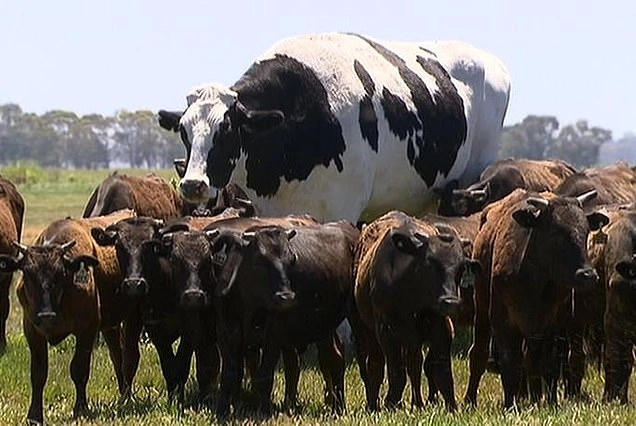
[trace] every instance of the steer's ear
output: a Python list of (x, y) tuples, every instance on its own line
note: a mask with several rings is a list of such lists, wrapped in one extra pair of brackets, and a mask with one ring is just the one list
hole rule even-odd
[(176, 132), (180, 131), (179, 130), (179, 123), (180, 119), (184, 112), (176, 111), (170, 111), (160, 110), (158, 113), (158, 118), (159, 124), (162, 128)]
[(11, 273), (21, 268), (23, 258), (19, 260), (9, 255), (0, 255), (0, 272), (7, 273)]
[(527, 228), (535, 227), (538, 223), (538, 219), (541, 213), (541, 210), (533, 206), (526, 206), (528, 207), (521, 208), (513, 212), (512, 215), (513, 219), (521, 226)]
[(618, 262), (615, 267), (616, 271), (624, 278), (630, 280), (636, 280), (636, 263), (633, 258), (632, 260)]
[(609, 217), (599, 212), (593, 212), (586, 215), (589, 224), (590, 230), (595, 231), (600, 229), (605, 226), (609, 223)]
[(95, 227), (91, 229), (91, 235), (95, 241), (99, 246), (111, 246), (115, 244), (117, 237), (117, 231), (111, 227), (107, 227), (105, 230), (100, 227)]

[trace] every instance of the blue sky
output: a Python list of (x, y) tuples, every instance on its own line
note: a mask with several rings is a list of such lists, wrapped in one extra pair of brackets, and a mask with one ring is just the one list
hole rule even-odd
[(247, 68), (253, 59), (278, 39), (302, 33), (330, 31), (358, 32), (383, 39), (406, 40), (458, 39), (467, 41), (498, 55), (508, 65), (512, 81), (512, 94), (506, 124), (517, 122), (530, 113), (555, 115), (563, 125), (585, 117), (591, 124), (611, 129), (616, 137), (636, 128), (636, 1), (545, 0), (391, 1), (302, 0), (253, 2), (249, 1), (176, 0), (166, 1), (116, 0), (102, 1), (80, 0), (1, 0), (0, 6), (0, 104), (16, 102), (26, 111), (40, 114), (50, 109), (63, 109), (85, 114), (94, 112), (109, 115), (120, 109), (177, 109), (185, 106), (185, 95), (192, 86), (211, 81), (232, 84)]

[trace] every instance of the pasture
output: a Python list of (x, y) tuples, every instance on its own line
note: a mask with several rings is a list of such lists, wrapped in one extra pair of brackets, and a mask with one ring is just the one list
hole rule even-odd
[[(477, 424), (499, 425), (520, 424), (526, 425), (551, 424), (636, 424), (636, 412), (633, 405), (605, 404), (600, 402), (603, 384), (602, 374), (590, 369), (583, 386), (590, 400), (580, 401), (561, 401), (558, 407), (525, 405), (516, 411), (506, 412), (502, 410), (502, 390), (498, 376), (485, 374), (479, 390), (479, 406), (475, 410), (461, 404), (468, 378), (468, 359), (459, 357), (453, 361), (456, 394), (460, 407), (457, 413), (447, 413), (442, 404), (428, 405), (422, 411), (409, 409), (410, 391), (407, 385), (404, 408), (370, 415), (365, 410), (364, 389), (358, 373), (358, 369), (350, 353), (346, 377), (347, 413), (339, 417), (332, 416), (322, 402), (322, 381), (312, 354), (308, 353), (305, 358), (299, 393), (302, 409), (293, 413), (281, 413), (269, 419), (259, 418), (247, 410), (239, 409), (230, 422), (238, 424), (260, 423), (277, 425), (306, 424)], [(139, 371), (135, 380), (135, 396), (133, 400), (119, 402), (116, 384), (106, 348), (100, 344), (94, 352), (88, 389), (91, 417), (78, 420), (78, 424), (141, 425), (215, 423), (212, 409), (193, 407), (196, 385), (190, 380), (184, 409), (168, 404), (155, 350), (149, 343), (144, 343)], [(53, 220), (69, 216), (79, 217), (91, 191), (107, 175), (108, 171), (56, 171), (47, 171), (35, 182), (18, 184), (27, 205), (23, 243), (30, 244), (37, 233)], [(0, 424), (24, 424), (30, 395), (29, 376), (29, 351), (21, 330), (21, 311), (12, 288), (12, 307), (8, 325), (9, 335), (9, 348), (0, 357)], [(68, 373), (74, 339), (70, 338), (50, 350), (49, 374), (44, 396), (45, 418), (49, 424), (72, 424), (73, 387)], [(282, 402), (282, 374), (278, 373), (273, 401)], [(121, 173), (146, 174), (144, 170), (122, 170)], [(158, 173), (168, 179), (174, 175), (170, 169)], [(632, 378), (631, 387), (636, 386)]]

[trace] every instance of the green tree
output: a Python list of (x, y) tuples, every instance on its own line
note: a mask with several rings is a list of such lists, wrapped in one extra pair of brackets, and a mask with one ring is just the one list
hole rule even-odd
[(510, 126), (504, 128), (502, 134), (502, 141), (499, 156), (501, 158), (513, 158), (544, 159), (548, 148), (554, 141), (559, 125), (558, 120), (553, 116), (545, 116), (529, 115), (520, 123)]
[(587, 120), (580, 120), (573, 124), (563, 127), (560, 131), (557, 138), (548, 148), (547, 155), (552, 158), (557, 158), (565, 160), (577, 167), (589, 167), (597, 164), (599, 159), (599, 151), (601, 146), (612, 139), (612, 131), (598, 127), (590, 127)]

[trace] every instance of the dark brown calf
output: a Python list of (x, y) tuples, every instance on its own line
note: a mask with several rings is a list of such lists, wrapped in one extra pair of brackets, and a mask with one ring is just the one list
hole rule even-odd
[[(71, 364), (71, 377), (75, 385), (76, 393), (73, 415), (80, 415), (87, 411), (86, 386), (89, 375), (91, 353), (97, 332), (101, 327), (107, 341), (121, 393), (129, 389), (136, 366), (132, 369), (130, 364), (135, 362), (134, 350), (126, 348), (123, 358), (120, 343), (119, 324), (127, 313), (127, 306), (121, 304), (115, 296), (121, 277), (114, 250), (97, 246), (90, 237), (90, 229), (95, 226), (106, 226), (133, 214), (129, 209), (107, 216), (88, 219), (68, 219), (52, 222), (36, 239), (32, 247), (19, 246), (19, 256), (0, 255), (0, 270), (4, 272), (23, 271), (23, 279), (18, 283), (16, 291), (23, 310), (23, 327), (31, 355), (31, 401), (27, 417), (29, 421), (43, 423), (43, 391), (48, 373), (48, 344), (56, 345), (72, 333), (76, 338), (75, 352)], [(137, 342), (138, 333), (131, 339), (125, 336), (126, 340)]]
[[(548, 385), (548, 398), (556, 403), (556, 381), (559, 373), (553, 370), (556, 364), (546, 356), (553, 351), (553, 339), (557, 328), (560, 308), (573, 288), (592, 286), (598, 281), (598, 275), (589, 262), (586, 250), (586, 239), (590, 229), (597, 229), (608, 221), (607, 217), (599, 213), (584, 214), (583, 204), (596, 194), (592, 193), (576, 198), (560, 197), (550, 193), (539, 194), (522, 190), (516, 190), (510, 195), (488, 207), (483, 213), (483, 224), (475, 241), (473, 255), (484, 268), (484, 273), (478, 277), (475, 286), (475, 326), (474, 343), (470, 351), (470, 376), (465, 398), (468, 403), (476, 404), (478, 386), (487, 364), (491, 333), (499, 355), (505, 407), (511, 407), (520, 393), (522, 373), (526, 372), (531, 397), (537, 402), (542, 396), (544, 380)], [(525, 344), (525, 368), (522, 360), (522, 348)]]
[(445, 225), (432, 225), (398, 212), (390, 212), (363, 228), (356, 254), (355, 307), (361, 321), (353, 321), (352, 325), (358, 348), (358, 359), (366, 390), (368, 408), (376, 411), (379, 407), (379, 391), (383, 378), (385, 360), (387, 365), (389, 387), (385, 402), (386, 407), (395, 407), (401, 403), (407, 372), (411, 382), (412, 395), (411, 404), (416, 407), (423, 406), (421, 391), (422, 344), (426, 341), (431, 343), (424, 367), (431, 391), (428, 399), (433, 400), (437, 389), (441, 392), (449, 409), (454, 410), (456, 406), (450, 356), (450, 347), (453, 335), (452, 325), (448, 316), (460, 306), (459, 289), (462, 280), (479, 271), (479, 265), (465, 257), (462, 243), (453, 230)]

